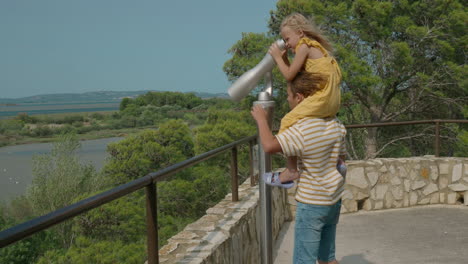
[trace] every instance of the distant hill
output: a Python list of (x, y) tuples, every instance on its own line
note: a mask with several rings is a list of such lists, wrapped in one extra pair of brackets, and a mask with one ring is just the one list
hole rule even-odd
[[(134, 98), (140, 95), (145, 94), (149, 92), (156, 92), (158, 91), (146, 90), (140, 91), (99, 91), (95, 92), (75, 93), (51, 94), (46, 94), (27, 97), (19, 98), (0, 98), (0, 104), (40, 103), (54, 103), (58, 102), (63, 103), (75, 103), (84, 102), (88, 103), (97, 102), (120, 102), (121, 99), (127, 97)], [(225, 93), (215, 93), (217, 94), (193, 92), (192, 93), (201, 98), (213, 98), (211, 97), (225, 98), (229, 96)]]

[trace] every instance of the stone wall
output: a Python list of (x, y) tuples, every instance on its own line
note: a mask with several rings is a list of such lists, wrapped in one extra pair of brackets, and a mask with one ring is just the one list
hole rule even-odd
[[(399, 208), (431, 204), (450, 204), (463, 203), (468, 206), (468, 158), (436, 158), (432, 156), (391, 159), (376, 159), (356, 161), (347, 161), (348, 171), (346, 179), (345, 190), (342, 201), (342, 213), (355, 212), (359, 210), (376, 210), (394, 208)], [(295, 210), (294, 190), (289, 190), (289, 201), (293, 215)]]
[[(343, 199), (342, 213), (347, 213), (361, 210), (374, 210), (432, 204), (450, 204), (463, 203), (468, 206), (468, 158), (436, 158), (432, 156), (392, 159), (376, 159), (361, 161), (347, 161), (348, 171)], [(190, 224), (181, 232), (170, 239), (168, 244), (160, 249), (160, 263), (198, 263), (202, 264), (215, 263), (260, 263), (260, 225), (259, 191), (258, 186), (251, 187), (248, 180), (239, 187), (239, 202), (232, 202), (230, 193), (223, 200), (215, 206), (207, 210), (207, 214), (194, 223)], [(272, 238), (276, 239), (284, 222), (292, 220), (294, 215), (296, 202), (294, 198), (295, 188), (288, 189), (272, 188)]]
[[(205, 264), (238, 263), (260, 263), (261, 252), (260, 241), (261, 223), (258, 185), (251, 187), (249, 179), (239, 187), (239, 202), (231, 202), (231, 193), (215, 206), (207, 210), (207, 214), (194, 223), (190, 224), (180, 233), (169, 239), (169, 243), (159, 250), (160, 263), (166, 264), (171, 263), (201, 263)], [(289, 210), (286, 189), (272, 188), (272, 238), (276, 239), (284, 222), (292, 220)]]

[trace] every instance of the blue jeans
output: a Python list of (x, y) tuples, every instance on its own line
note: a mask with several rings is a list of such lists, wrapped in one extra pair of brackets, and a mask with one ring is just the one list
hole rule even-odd
[(293, 263), (296, 264), (311, 263), (315, 264), (317, 259), (327, 262), (335, 260), (335, 250), (336, 228), (339, 218), (341, 206), (341, 200), (336, 203), (336, 204), (329, 206), (314, 205), (297, 202), (294, 247), (294, 252)]

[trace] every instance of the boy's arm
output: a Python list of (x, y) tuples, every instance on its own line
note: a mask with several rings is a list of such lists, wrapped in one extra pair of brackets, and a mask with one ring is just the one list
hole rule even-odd
[(258, 105), (253, 107), (251, 113), (254, 119), (256, 120), (262, 145), (265, 152), (269, 153), (273, 153), (282, 152), (282, 148), (277, 139), (272, 133), (270, 128), (268, 124), (267, 113), (262, 106)]

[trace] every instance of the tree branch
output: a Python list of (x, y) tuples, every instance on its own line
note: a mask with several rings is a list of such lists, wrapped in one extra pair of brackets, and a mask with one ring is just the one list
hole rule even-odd
[[(419, 134), (407, 136), (402, 137), (393, 139), (388, 142), (381, 147), (375, 154), (376, 157), (388, 146), (396, 142), (401, 140), (414, 138), (423, 136), (427, 136), (430, 134), (426, 134), (422, 133), (420, 134)], [(430, 136), (432, 136), (431, 134)]]
[(408, 105), (404, 107), (399, 111), (387, 114), (387, 115), (382, 118), (382, 121), (387, 121), (392, 120), (397, 117), (407, 112), (408, 111), (417, 104), (419, 103), (419, 100), (422, 96), (424, 89), (423, 87), (419, 92), (415, 100), (411, 100), (411, 101)]
[(359, 101), (368, 109), (370, 109), (370, 106), (368, 98), (358, 89), (354, 89), (356, 88), (352, 85), (348, 83), (345, 84), (350, 88), (350, 89), (357, 98), (358, 96)]
[(352, 151), (353, 156), (352, 157), (353, 159), (357, 159), (358, 157), (358, 156), (354, 147), (353, 139), (352, 134), (353, 134), (350, 130), (348, 133), (349, 137), (348, 138), (349, 144), (348, 144), (350, 147)]

